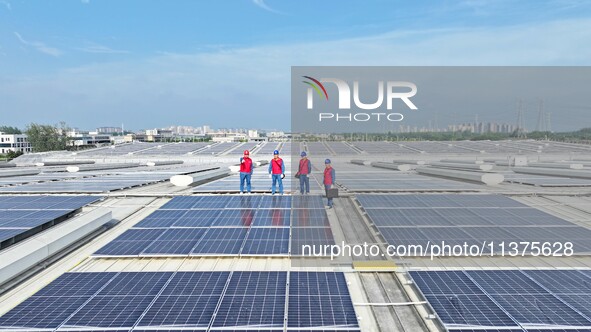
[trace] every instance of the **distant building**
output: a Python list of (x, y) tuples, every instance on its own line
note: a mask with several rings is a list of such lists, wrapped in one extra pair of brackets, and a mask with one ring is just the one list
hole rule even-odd
[(100, 134), (98, 131), (96, 132), (83, 133), (75, 130), (66, 133), (70, 140), (69, 143), (72, 146), (81, 146), (94, 145), (96, 146), (106, 144), (111, 144), (111, 139), (110, 135), (106, 134)]
[(268, 132), (267, 135), (268, 138), (281, 138), (286, 136), (284, 132), (282, 131), (270, 131), (272, 132)]
[(5, 134), (0, 131), (0, 153), (4, 154), (10, 152), (10, 151), (27, 153), (32, 152), (32, 148), (31, 144), (28, 140), (27, 134)]
[(96, 132), (99, 134), (109, 134), (120, 133), (123, 131), (121, 127), (100, 127), (96, 129)]
[(258, 138), (259, 136), (258, 131), (256, 130), (248, 130), (248, 137), (251, 138)]

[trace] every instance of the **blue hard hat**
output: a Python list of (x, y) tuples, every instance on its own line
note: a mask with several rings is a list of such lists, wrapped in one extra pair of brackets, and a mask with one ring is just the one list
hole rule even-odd
[(331, 160), (330, 159), (326, 159), (325, 162), (325, 164), (330, 164), (331, 162)]
[(280, 154), (279, 153), (279, 151), (278, 150), (274, 150), (273, 154), (276, 155)]
[(301, 157), (307, 156), (306, 152), (304, 151), (302, 152), (301, 153)]

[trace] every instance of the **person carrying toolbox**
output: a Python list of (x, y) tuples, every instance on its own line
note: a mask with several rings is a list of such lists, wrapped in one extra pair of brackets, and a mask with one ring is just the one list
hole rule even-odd
[(311, 162), (307, 157), (306, 151), (301, 152), (301, 159), (299, 163), (298, 172), (296, 173), (296, 177), (299, 178), (300, 186), (300, 192), (302, 195), (310, 193), (309, 176), (311, 172), (312, 167)]
[(240, 192), (241, 194), (245, 192), (245, 181), (246, 183), (246, 189), (248, 193), (251, 193), (251, 177), (254, 169), (254, 165), (251, 158), (249, 156), (249, 151), (244, 149), (243, 157), (240, 158)]
[(276, 185), (279, 184), (279, 190), (280, 194), (283, 194), (283, 185), (282, 180), (285, 176), (285, 166), (282, 159), (279, 156), (279, 150), (274, 150), (273, 154), (273, 158), (270, 162), (268, 171), (272, 178), (272, 194), (274, 195), (276, 191)]
[(330, 159), (325, 159), (325, 166), (323, 182), (325, 187), (326, 194), (328, 202), (328, 207), (330, 210), (333, 206), (333, 198), (337, 196), (338, 194), (335, 195), (336, 188), (333, 188), (336, 178), (336, 174), (335, 170), (331, 165)]

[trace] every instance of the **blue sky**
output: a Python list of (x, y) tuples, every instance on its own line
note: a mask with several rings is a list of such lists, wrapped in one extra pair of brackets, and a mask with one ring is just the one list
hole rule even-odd
[[(540, 1), (469, 0), (461, 1), (330, 1), (228, 0), (224, 1), (158, 0), (0, 0), (0, 123), (24, 127), (28, 122), (55, 123), (62, 120), (73, 126), (88, 129), (125, 123), (126, 128), (139, 129), (177, 124), (190, 125), (208, 124), (214, 127), (248, 127), (289, 129), (290, 111), (290, 65), (589, 65), (591, 61), (591, 2), (568, 0)], [(567, 117), (553, 120), (555, 129), (572, 129), (580, 127), (580, 118)], [(514, 116), (509, 111), (503, 119), (480, 117), (484, 121), (500, 120), (514, 122)], [(460, 114), (458, 121), (473, 119), (473, 114)], [(536, 122), (532, 111), (530, 123)]]

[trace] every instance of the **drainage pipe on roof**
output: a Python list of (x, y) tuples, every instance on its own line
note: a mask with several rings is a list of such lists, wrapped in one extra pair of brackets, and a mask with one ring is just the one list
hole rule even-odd
[(572, 163), (568, 164), (566, 163), (562, 164), (558, 163), (547, 163), (535, 162), (531, 162), (527, 165), (531, 167), (546, 168), (568, 169), (575, 169), (579, 170), (584, 169), (584, 165), (581, 163)]
[(104, 170), (117, 169), (132, 168), (141, 166), (140, 164), (128, 163), (105, 163), (101, 164), (88, 165), (72, 166), (67, 166), (66, 171), (74, 173), (74, 172), (91, 171)]
[(398, 164), (383, 162), (372, 162), (371, 165), (372, 167), (383, 168), (401, 171), (407, 171), (411, 170), (411, 166), (407, 164)]
[(36, 170), (9, 170), (7, 171), (0, 171), (0, 177), (8, 177), (23, 176), (36, 175), (40, 173), (40, 171)]
[(564, 169), (548, 168), (526, 167), (517, 167), (511, 169), (516, 173), (527, 174), (542, 175), (574, 178), (591, 179), (591, 170)]
[(427, 163), (426, 161), (422, 160), (398, 159), (391, 161), (396, 164), (411, 164), (422, 165), (426, 165)]
[(95, 161), (89, 160), (77, 160), (73, 161), (46, 161), (35, 163), (35, 165), (39, 167), (48, 166), (65, 166), (95, 164)]
[(444, 159), (440, 161), (443, 163), (449, 163), (468, 164), (476, 164), (481, 165), (479, 164), (484, 164), (484, 161), (482, 160), (471, 160), (463, 159), (465, 160), (449, 159)]
[(371, 165), (371, 163), (370, 161), (356, 159), (349, 161), (353, 164), (365, 166), (367, 166)]
[(16, 167), (17, 165), (13, 163), (4, 162), (0, 162), (0, 168), (9, 168)]
[(146, 162), (146, 166), (153, 167), (158, 166), (173, 165), (182, 164), (185, 162), (181, 160), (171, 160), (169, 161), (152, 161)]
[(504, 181), (504, 177), (502, 174), (490, 173), (484, 173), (467, 171), (451, 169), (447, 169), (427, 167), (420, 167), (416, 169), (419, 174), (432, 175), (458, 180), (464, 180), (476, 182), (481, 183), (488, 185), (498, 185)]
[(493, 167), (493, 165), (487, 164), (465, 164), (451, 163), (437, 162), (433, 162), (429, 165), (440, 168), (446, 168), (464, 170), (487, 171), (492, 171)]
[(231, 171), (229, 167), (216, 170), (196, 173), (185, 175), (176, 175), (171, 177), (170, 180), (173, 185), (183, 187), (188, 186), (202, 182), (211, 180), (229, 175)]

